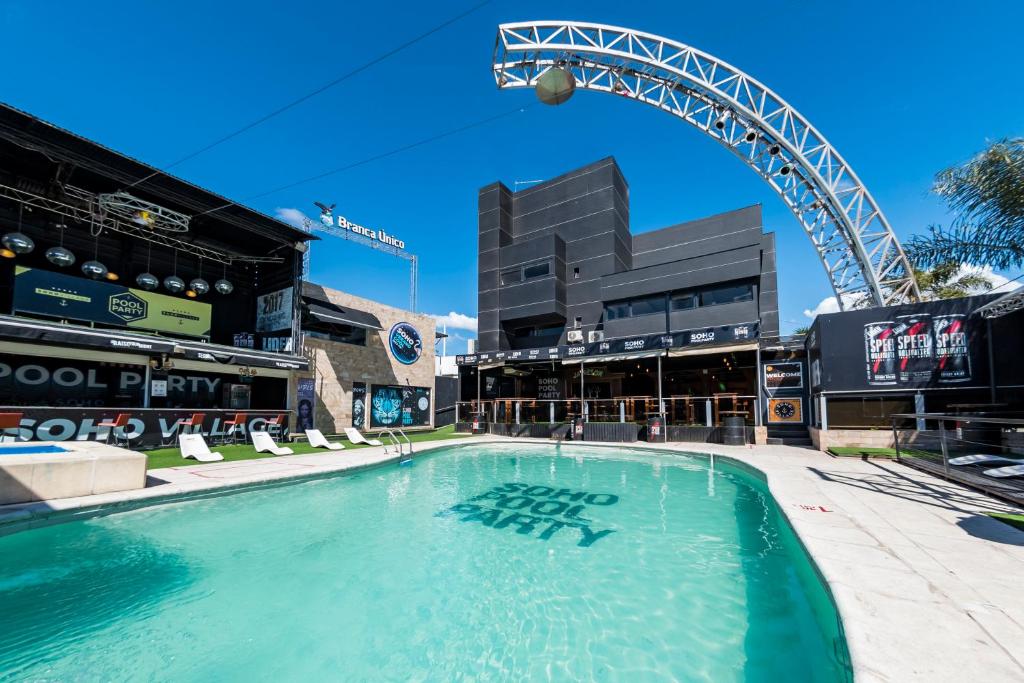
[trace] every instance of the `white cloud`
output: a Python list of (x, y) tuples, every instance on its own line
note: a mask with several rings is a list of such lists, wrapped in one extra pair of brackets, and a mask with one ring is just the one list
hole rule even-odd
[[(996, 293), (1000, 293), (1004, 294), (1024, 286), (1019, 280), (1011, 282), (1009, 278), (994, 272), (992, 267), (988, 265), (982, 266), (971, 266), (963, 265), (957, 275), (957, 279), (969, 274), (980, 274), (989, 280), (993, 285), (993, 289)], [(978, 288), (971, 291), (972, 294), (980, 294), (984, 293), (988, 290)]]
[[(978, 266), (962, 265), (953, 281), (967, 275), (981, 274), (992, 283), (994, 293), (1004, 294), (1024, 286), (1020, 281), (1012, 281), (1008, 278), (993, 271), (992, 266)], [(839, 312), (839, 306), (836, 297), (832, 296), (823, 299), (812, 309), (804, 309), (804, 316), (813, 319), (818, 315)], [(844, 299), (848, 311), (857, 301), (857, 296), (849, 296)], [(974, 288), (968, 293), (973, 294), (982, 294), (989, 290)]]
[(477, 330), (477, 318), (451, 311), (447, 314), (432, 314), (432, 316), (437, 322), (439, 328), (446, 326), (450, 329), (459, 329), (471, 331), (475, 333)]
[(311, 220), (301, 211), (294, 208), (275, 208), (275, 215), (277, 219), (299, 229), (305, 229), (306, 222)]
[[(804, 315), (812, 320), (818, 315), (822, 314), (835, 313), (840, 311), (839, 302), (835, 296), (831, 296), (823, 299), (812, 309), (804, 309)], [(856, 304), (865, 296), (862, 294), (848, 294), (843, 297), (845, 306), (847, 310), (856, 307)]]

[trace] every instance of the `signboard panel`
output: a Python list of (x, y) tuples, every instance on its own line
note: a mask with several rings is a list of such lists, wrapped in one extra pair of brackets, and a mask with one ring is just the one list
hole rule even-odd
[(534, 361), (633, 353), (662, 349), (679, 348), (753, 341), (758, 338), (758, 322), (704, 328), (669, 334), (660, 334), (621, 338), (585, 344), (566, 345), (531, 349), (482, 353), (455, 356), (457, 365), (469, 365), (505, 361)]
[(768, 400), (768, 422), (774, 424), (799, 424), (803, 423), (802, 405), (802, 397), (789, 397), (787, 398), (773, 398)]
[(18, 266), (15, 270), (13, 311), (49, 316), (65, 320), (85, 321), (115, 326), (164, 332), (185, 336), (209, 337), (211, 322), (211, 304), (159, 294), (108, 282), (91, 280), (53, 272)]
[(799, 362), (764, 363), (764, 381), (766, 390), (770, 392), (781, 389), (803, 389), (803, 364)]
[(293, 313), (293, 287), (288, 287), (257, 297), (256, 332), (273, 332), (291, 328)]

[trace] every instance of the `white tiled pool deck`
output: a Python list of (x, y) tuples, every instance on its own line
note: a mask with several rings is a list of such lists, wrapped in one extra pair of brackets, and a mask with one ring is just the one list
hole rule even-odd
[[(770, 489), (828, 581), (842, 616), (857, 681), (964, 681), (979, 682), (1024, 681), (1024, 533), (983, 515), (989, 511), (1017, 511), (990, 498), (899, 464), (877, 460), (836, 459), (813, 450), (781, 446), (745, 448), (692, 443), (655, 445), (635, 444), (639, 447), (723, 455), (751, 465), (766, 474)], [(330, 453), (180, 467), (150, 471), (150, 486), (141, 490), (0, 507), (0, 535), (120, 506), (151, 502), (363, 468), (395, 460), (380, 447)], [(453, 444), (471, 444), (512, 439), (475, 437), (417, 444), (418, 453)]]

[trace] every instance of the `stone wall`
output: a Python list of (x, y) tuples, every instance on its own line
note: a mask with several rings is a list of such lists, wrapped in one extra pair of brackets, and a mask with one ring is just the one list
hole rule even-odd
[[(343, 428), (352, 426), (352, 390), (354, 381), (366, 383), (367, 399), (373, 384), (431, 388), (431, 425), (433, 418), (435, 349), (435, 322), (432, 317), (397, 308), (342, 292), (306, 283), (306, 291), (342, 307), (348, 307), (371, 313), (379, 319), (383, 330), (367, 330), (367, 346), (362, 346), (314, 338), (306, 336), (304, 340), (305, 355), (310, 359), (310, 371), (305, 373), (293, 373), (288, 387), (293, 403), (298, 379), (311, 377), (315, 379), (316, 393), (315, 424), (323, 433), (339, 433)], [(422, 340), (422, 356), (414, 363), (408, 366), (397, 361), (388, 349), (387, 338), (392, 326), (399, 322), (410, 323), (419, 333)], [(368, 424), (364, 429), (373, 429)]]
[(894, 446), (893, 433), (890, 429), (871, 430), (867, 429), (835, 429), (823, 430), (813, 427), (808, 427), (813, 445), (823, 452), (830, 447), (865, 447), (890, 448)]

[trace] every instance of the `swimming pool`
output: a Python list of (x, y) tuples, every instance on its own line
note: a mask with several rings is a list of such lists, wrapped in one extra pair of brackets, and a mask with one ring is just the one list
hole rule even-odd
[(762, 482), (719, 459), (712, 470), (706, 457), (592, 447), (557, 447), (541, 444), (482, 444), (442, 449), (418, 458), (413, 468), (389, 466), (341, 477), (148, 508), (0, 537), (0, 670), (13, 679), (158, 679), (179, 681), (225, 679), (462, 680), (849, 680), (848, 658), (835, 607)]
[(0, 455), (20, 455), (43, 454), (50, 454), (68, 452), (65, 448), (58, 446), (46, 444), (48, 445), (0, 445)]

